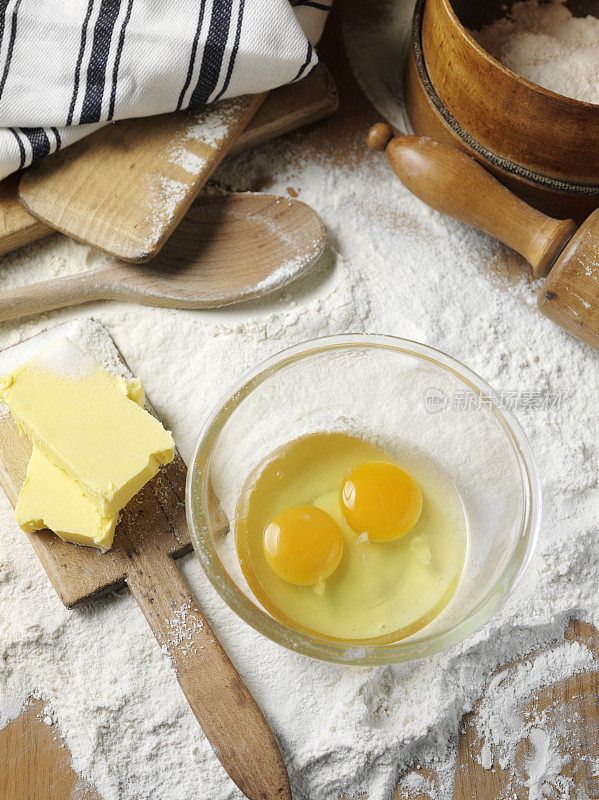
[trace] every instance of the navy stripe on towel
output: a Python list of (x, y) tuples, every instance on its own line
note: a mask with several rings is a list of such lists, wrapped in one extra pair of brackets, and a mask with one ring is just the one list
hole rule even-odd
[(114, 114), (114, 110), (117, 86), (118, 75), (118, 71), (125, 38), (125, 31), (131, 15), (133, 0), (128, 0), (128, 5), (126, 15), (121, 28), (113, 72), (112, 86), (109, 109), (107, 119), (112, 120)]
[(14, 128), (9, 128), (9, 129), (15, 138), (17, 142), (19, 150), (20, 156), (20, 161), (18, 169), (22, 169), (24, 167), (26, 158), (26, 153), (22, 142), (17, 132)]
[(6, 13), (8, 5), (11, 0), (0, 0), (0, 48), (3, 40), (6, 20)]
[(98, 122), (101, 118), (102, 104), (105, 86), (107, 62), (114, 29), (120, 8), (121, 0), (102, 0), (98, 17), (94, 28), (93, 43), (87, 73), (86, 88), (79, 123), (84, 124)]
[(188, 105), (193, 108), (206, 104), (214, 91), (219, 79), (231, 22), (232, 6), (232, 0), (220, 0), (220, 2), (214, 3), (205, 48), (203, 53), (201, 66), (197, 84), (193, 91)]
[(205, 0), (202, 0), (199, 15), (198, 22), (192, 45), (191, 54), (188, 69), (183, 87), (180, 94), (177, 106), (177, 111), (182, 108), (184, 97), (188, 89), (190, 84), (197, 51), (198, 43), (204, 18), (205, 6)]
[(304, 74), (312, 58), (313, 52), (312, 45), (308, 41), (308, 46), (306, 58), (303, 64), (300, 69), (296, 75), (293, 79), (292, 82), (299, 80)]
[(55, 151), (59, 150), (61, 147), (62, 143), (60, 135), (57, 128), (56, 127), (52, 127), (51, 129), (55, 137), (56, 143)]
[(214, 99), (215, 101), (220, 99), (227, 89), (229, 85), (231, 77), (239, 47), (244, 7), (244, 0), (240, 0), (236, 33), (232, 53), (230, 57), (225, 80), (221, 89)]
[(17, 28), (17, 15), (21, 0), (17, 0), (14, 7), (11, 17), (11, 30), (7, 53), (5, 59), (4, 69), (0, 85), (0, 96), (1, 98), (10, 68), (14, 49), (14, 43), (16, 38)]
[(48, 155), (51, 151), (50, 141), (44, 129), (42, 128), (20, 128), (20, 132), (26, 136), (31, 146), (32, 152), (32, 158), (31, 163)]
[(292, 2), (292, 6), (295, 8), (302, 6), (313, 8), (327, 12), (330, 11), (331, 7), (330, 5), (326, 5), (322, 3), (316, 2), (313, 0), (299, 0), (296, 2)]
[(66, 124), (71, 125), (73, 117), (75, 105), (79, 88), (81, 66), (87, 39), (87, 32), (90, 19), (94, 4), (94, 0), (89, 1), (82, 29), (79, 51), (74, 76), (74, 88)]

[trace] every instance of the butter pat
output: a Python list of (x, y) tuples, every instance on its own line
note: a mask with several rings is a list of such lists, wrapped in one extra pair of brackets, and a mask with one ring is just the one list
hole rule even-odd
[(56, 533), (62, 539), (79, 544), (98, 547), (105, 552), (111, 547), (119, 514), (109, 517), (101, 516), (96, 507), (83, 493), (76, 482), (57, 466), (38, 448), (34, 447), (28, 467), (26, 479), (20, 493), (16, 509), (16, 520), (20, 527), (27, 533), (48, 528)]
[[(81, 545), (98, 547), (104, 552), (111, 548), (119, 515), (102, 517), (95, 506), (83, 493), (76, 482), (57, 466), (38, 448), (34, 447), (27, 471), (26, 479), (20, 493), (15, 511), (17, 523), (27, 534), (48, 528), (64, 540)], [(143, 384), (140, 379), (128, 379), (119, 376), (114, 378), (116, 389), (143, 407), (145, 400)]]
[[(102, 518), (114, 517), (120, 510), (160, 468), (174, 458), (174, 442), (171, 434), (152, 416), (130, 398), (137, 391), (131, 383), (124, 386), (68, 340), (64, 338), (42, 351), (0, 381), (0, 397), (9, 407), (20, 429), (46, 457), (75, 481), (84, 495), (96, 508)], [(137, 392), (143, 391), (140, 383)]]

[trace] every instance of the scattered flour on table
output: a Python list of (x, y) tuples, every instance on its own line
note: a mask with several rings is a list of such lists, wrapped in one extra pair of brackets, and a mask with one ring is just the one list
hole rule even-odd
[[(599, 489), (597, 480), (599, 379), (598, 355), (560, 330), (535, 310), (538, 287), (519, 258), (498, 244), (433, 212), (405, 191), (380, 157), (366, 153), (357, 130), (352, 170), (333, 164), (318, 152), (319, 133), (304, 132), (227, 161), (214, 176), (217, 187), (246, 191), (264, 187), (283, 196), (290, 186), (320, 213), (329, 232), (329, 245), (317, 266), (304, 277), (271, 296), (228, 309), (196, 312), (100, 302), (0, 327), (1, 348), (62, 322), (90, 315), (107, 327), (135, 374), (143, 378), (150, 401), (174, 435), (184, 458), (189, 458), (198, 430), (214, 404), (247, 369), (280, 349), (310, 337), (347, 331), (383, 332), (423, 341), (466, 362), (501, 392), (519, 391), (554, 399), (554, 403), (523, 402), (516, 409), (538, 460), (545, 499), (540, 541), (525, 580), (483, 630), (442, 654), (412, 664), (366, 669), (321, 664), (281, 648), (251, 630), (225, 607), (191, 555), (181, 566), (210, 623), (268, 717), (288, 760), (294, 800), (337, 800), (342, 797), (390, 800), (399, 774), (405, 795), (428, 783), (439, 799), (450, 800), (459, 722), (481, 696), (496, 670), (552, 641), (554, 656), (534, 656), (518, 673), (521, 695), (491, 690), (485, 695), (479, 733), (487, 763), (507, 757), (525, 734), (537, 749), (530, 757), (529, 789), (559, 780), (553, 741), (539, 718), (535, 733), (508, 711), (540, 686), (592, 665), (585, 647), (564, 643), (563, 632), (572, 615), (599, 624)], [(240, 800), (241, 796), (222, 771), (184, 699), (170, 667), (132, 598), (124, 591), (69, 612), (61, 605), (23, 533), (16, 527), (8, 501), (0, 495), (0, 726), (16, 714), (29, 694), (42, 696), (72, 751), (74, 768), (109, 800)], [(2, 260), (0, 288), (90, 268), (103, 257), (57, 235)], [(439, 777), (435, 783), (411, 770), (417, 764), (433, 765)]]
[[(495, 765), (505, 770), (515, 767), (503, 796), (507, 798), (513, 796), (518, 781), (528, 789), (529, 800), (542, 800), (553, 797), (577, 797), (576, 788), (571, 775), (561, 774), (571, 760), (568, 756), (568, 747), (579, 744), (585, 733), (578, 737), (573, 732), (580, 731), (582, 720), (576, 709), (571, 709), (567, 702), (558, 707), (544, 706), (533, 695), (533, 691), (598, 666), (593, 654), (578, 642), (574, 641), (561, 644), (517, 665), (503, 669), (494, 676), (477, 710), (474, 726), (480, 745), (480, 762), (485, 769), (491, 769)], [(579, 753), (577, 761), (584, 761), (584, 755)]]
[(514, 3), (507, 17), (499, 19), (477, 31), (472, 31), (472, 35), (487, 51), (508, 68), (531, 81), (560, 94), (591, 103), (599, 104), (599, 18), (591, 15), (577, 17), (572, 14), (564, 0), (551, 0), (544, 2), (537, 0), (525, 0)]

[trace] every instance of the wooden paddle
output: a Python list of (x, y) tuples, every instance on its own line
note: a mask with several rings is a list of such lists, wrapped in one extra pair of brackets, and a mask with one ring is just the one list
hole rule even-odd
[[(278, 88), (270, 92), (265, 101), (231, 148), (229, 156), (260, 145), (267, 141), (327, 117), (337, 110), (339, 102), (333, 78), (325, 65), (321, 64), (308, 78), (291, 85)], [(30, 214), (19, 201), (18, 190), (21, 174), (15, 174), (0, 182), (0, 256), (54, 233), (55, 229)]]
[[(153, 258), (166, 241), (214, 170), (234, 145), (267, 96), (263, 93), (220, 102), (195, 112), (181, 112), (146, 118), (121, 121), (107, 126), (67, 148), (37, 163), (22, 176), (19, 192), (21, 201), (31, 214), (59, 231), (126, 261), (144, 261)], [(323, 84), (329, 84), (323, 72), (311, 85), (321, 101)]]
[(20, 200), (30, 213), (59, 231), (123, 260), (137, 262), (153, 258), (176, 227), (203, 186), (264, 101), (266, 93), (218, 102), (195, 113), (174, 113), (139, 119), (124, 120), (106, 127), (41, 161), (23, 174), (19, 189)]
[[(48, 531), (27, 534), (62, 602), (69, 608), (128, 584), (175, 673), (178, 681), (196, 717), (227, 773), (250, 800), (291, 800), (287, 774), (277, 743), (262, 713), (210, 628), (174, 561), (191, 549), (185, 514), (185, 465), (177, 452), (174, 460), (135, 496), (122, 513), (112, 550), (104, 554), (95, 549), (67, 543)], [(20, 434), (10, 415), (1, 415), (0, 420), (0, 482), (13, 506), (17, 500), (31, 453), (30, 441)], [(101, 336), (106, 347), (116, 349), (109, 335), (98, 323), (90, 322), (96, 336)], [(73, 323), (56, 328), (51, 335), (56, 339), (68, 336)], [(41, 334), (40, 349), (48, 344), (48, 334)]]
[(305, 273), (319, 257), (324, 247), (326, 234), (322, 221), (310, 207), (298, 200), (263, 194), (240, 193), (223, 196), (204, 197), (194, 204), (159, 256), (148, 264), (132, 264), (112, 260), (95, 269), (0, 292), (0, 322), (100, 299), (115, 299), (149, 305), (193, 309), (211, 308), (258, 297), (278, 289)]
[(55, 232), (53, 228), (34, 217), (23, 207), (18, 198), (18, 187), (21, 175), (17, 172), (0, 182), (0, 256), (13, 251), (49, 235)]
[(367, 141), (370, 148), (377, 151), (385, 150), (393, 170), (408, 189), (430, 206), (491, 235), (514, 249), (530, 262), (536, 277), (547, 277), (537, 297), (540, 311), (567, 331), (599, 351), (599, 209), (592, 212), (579, 228), (572, 220), (558, 220), (544, 214), (528, 205), (505, 187), (471, 157), (452, 147), (425, 137), (400, 135), (394, 138), (392, 129), (383, 122), (370, 128)]

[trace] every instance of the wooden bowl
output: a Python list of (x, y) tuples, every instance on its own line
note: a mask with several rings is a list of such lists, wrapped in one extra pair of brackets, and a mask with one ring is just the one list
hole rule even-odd
[[(406, 70), (406, 102), (411, 125), (417, 134), (430, 136), (459, 147), (475, 157), (520, 196), (541, 210), (554, 216), (572, 216), (580, 221), (599, 205), (599, 106), (565, 97), (534, 84), (506, 68), (482, 48), (469, 33), (506, 14), (503, 0), (433, 0), (417, 0), (414, 16), (411, 51)], [(598, 0), (570, 0), (573, 13), (598, 12)]]

